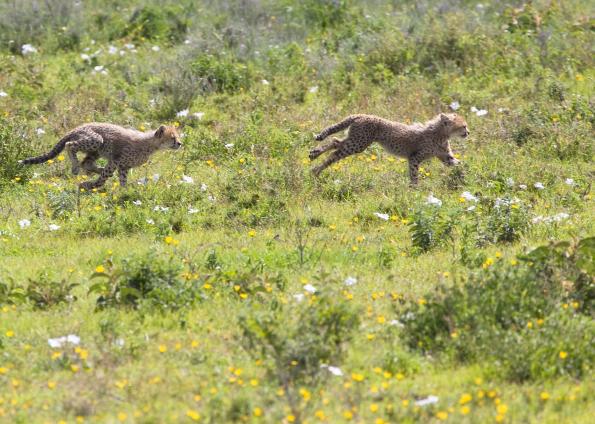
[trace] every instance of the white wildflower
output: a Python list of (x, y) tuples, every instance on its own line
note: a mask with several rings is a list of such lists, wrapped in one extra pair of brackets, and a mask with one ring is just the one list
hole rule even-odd
[(303, 286), (303, 289), (309, 293), (314, 294), (317, 290), (314, 286), (310, 284), (307, 284)]
[(571, 216), (567, 213), (563, 212), (557, 214), (552, 217), (552, 220), (557, 222), (568, 219)]
[(37, 49), (30, 44), (23, 44), (21, 50), (22, 55), (26, 55), (34, 53), (38, 52), (37, 51)]
[(153, 210), (157, 212), (168, 212), (169, 208), (170, 207), (165, 207), (158, 205), (154, 207)]
[(508, 187), (513, 187), (515, 183), (514, 179), (512, 177), (508, 177), (506, 180), (506, 183)]
[(356, 277), (350, 276), (348, 276), (344, 281), (344, 285), (348, 286), (352, 286), (356, 284), (357, 284), (358, 281)]
[(207, 184), (203, 183), (201, 183), (200, 189), (202, 192), (206, 192), (208, 189), (208, 188)]
[(137, 184), (142, 185), (146, 185), (148, 182), (147, 178), (145, 177), (143, 177), (137, 180)]
[(301, 294), (294, 294), (293, 296), (296, 301), (299, 302), (303, 301), (305, 296), (304, 295), (304, 294), (299, 293)]
[(269, 81), (265, 80), (267, 79), (262, 79), (261, 82), (263, 85), (268, 85), (270, 84)]
[(573, 179), (571, 178), (566, 178), (565, 180), (565, 184), (570, 186), (574, 186), (575, 183)]
[(142, 201), (140, 200), (134, 200), (132, 203), (137, 206), (138, 206), (142, 205)]
[(519, 184), (519, 189), (524, 190), (528, 189), (527, 188), (527, 185), (523, 184)]
[(27, 219), (23, 219), (19, 221), (18, 222), (18, 223), (21, 229), (23, 229), (29, 227), (31, 225), (31, 221)]
[(155, 45), (156, 46), (152, 46), (152, 51), (156, 52), (160, 51), (160, 47)]
[(473, 205), (469, 207), (465, 210), (472, 212), (470, 211), (473, 211), (477, 208), (475, 207), (477, 206)]
[(111, 55), (113, 55), (117, 53), (119, 49), (114, 46), (110, 45), (108, 48), (108, 53)]
[(394, 319), (390, 321), (389, 320), (389, 325), (394, 326), (399, 328), (403, 328), (404, 326), (404, 325), (401, 321)]
[(483, 109), (476, 111), (476, 114), (478, 117), (487, 115), (488, 111), (484, 109)]
[(203, 112), (195, 112), (194, 114), (193, 112), (193, 117), (199, 120), (202, 120), (203, 116), (204, 118), (205, 113)]
[(195, 214), (199, 212), (199, 210), (194, 208), (189, 207), (188, 212), (188, 214)]
[(160, 175), (158, 174), (153, 174), (152, 179), (153, 182), (158, 182), (159, 178), (160, 180)]
[(437, 403), (439, 400), (439, 398), (437, 396), (431, 395), (426, 398), (418, 400), (415, 403), (416, 406), (426, 406), (428, 405)]
[(149, 218), (150, 219), (146, 219), (146, 223), (150, 225), (154, 225), (155, 224), (154, 220)]
[(319, 368), (326, 369), (332, 374), (336, 376), (342, 376), (344, 375), (342, 371), (339, 367), (332, 366), (325, 364), (321, 364)]
[(473, 113), (475, 113), (479, 110), (474, 106), (473, 105), (470, 109), (470, 111)]
[(232, 143), (226, 143), (224, 147), (229, 150), (231, 150), (234, 146), (234, 144)]
[(135, 47), (135, 45), (130, 43), (126, 44), (125, 43), (124, 47), (130, 50), (134, 49)]
[(389, 215), (384, 213), (375, 212), (374, 215), (380, 219), (386, 221), (390, 220), (389, 219)]
[(55, 348), (61, 348), (64, 344), (68, 343), (76, 346), (80, 344), (80, 337), (76, 335), (72, 334), (69, 334), (69, 335), (56, 338), (50, 338), (47, 340), (50, 347)]
[(185, 117), (189, 114), (189, 110), (187, 108), (176, 113), (176, 117), (180, 118), (181, 117)]
[(91, 56), (85, 53), (84, 53), (80, 55), (81, 59), (85, 61), (89, 61), (91, 60)]
[(309, 92), (312, 93), (317, 93), (318, 91), (318, 86), (312, 86), (314, 87), (310, 87)]
[(55, 224), (50, 224), (48, 227), (50, 231), (56, 231), (60, 229), (61, 227)]
[(545, 188), (543, 184), (541, 182), (537, 182), (535, 183), (534, 184), (534, 188), (538, 189), (539, 190), (543, 190)]
[(566, 220), (571, 217), (568, 213), (562, 212), (552, 216), (546, 217), (539, 215), (532, 219), (532, 223), (535, 224), (542, 222), (545, 223), (559, 222), (565, 220)]
[(98, 65), (94, 67), (94, 71), (96, 72), (100, 72), (104, 70), (104, 66), (102, 65)]
[(451, 110), (455, 111), (459, 109), (460, 107), (460, 105), (458, 101), (453, 101), (449, 106)]
[(180, 182), (188, 184), (194, 184), (194, 181), (192, 177), (186, 175), (182, 175), (182, 180)]
[(2, 91), (0, 91), (0, 97), (7, 97), (8, 95), (6, 92)]
[(123, 338), (119, 338), (114, 341), (114, 344), (119, 347), (123, 347), (125, 343), (125, 342)]
[(44, 134), (45, 134), (45, 130), (42, 128), (38, 128), (36, 129), (36, 133), (39, 137), (40, 136)]
[(432, 205), (440, 207), (442, 205), (442, 201), (431, 194), (427, 197), (426, 202), (426, 203)]
[(461, 194), (461, 197), (467, 201), (471, 201), (476, 202), (478, 201), (478, 198), (469, 192), (467, 191), (466, 191)]
[(185, 41), (184, 39), (184, 44), (187, 45), (188, 45), (192, 42), (188, 39), (186, 39)]

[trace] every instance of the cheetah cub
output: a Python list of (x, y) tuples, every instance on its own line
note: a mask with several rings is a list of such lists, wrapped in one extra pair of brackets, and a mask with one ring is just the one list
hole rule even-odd
[(469, 135), (466, 122), (462, 117), (456, 114), (440, 114), (423, 124), (417, 123), (409, 125), (391, 121), (376, 116), (366, 115), (352, 115), (340, 122), (323, 130), (315, 139), (321, 141), (331, 134), (349, 128), (347, 137), (342, 140), (334, 138), (331, 142), (311, 150), (309, 156), (311, 160), (330, 150), (335, 150), (323, 163), (311, 170), (316, 177), (326, 168), (332, 164), (350, 155), (362, 152), (375, 141), (382, 145), (389, 152), (397, 156), (407, 158), (409, 163), (409, 173), (411, 185), (417, 185), (419, 168), (420, 163), (432, 157), (437, 157), (446, 165), (451, 166), (460, 163), (454, 157), (449, 142), (449, 137), (458, 136), (464, 138)]
[[(159, 129), (143, 132), (107, 123), (88, 123), (69, 131), (47, 154), (22, 160), (21, 164), (38, 164), (43, 163), (57, 156), (62, 150), (66, 149), (72, 164), (72, 173), (76, 175), (81, 171), (81, 165), (87, 174), (95, 173), (100, 175), (95, 181), (86, 181), (80, 184), (81, 189), (89, 190), (103, 186), (108, 178), (118, 169), (120, 185), (125, 187), (127, 180), (127, 175), (130, 168), (137, 167), (147, 162), (151, 155), (159, 150), (171, 149), (176, 150), (182, 146), (179, 135), (175, 127), (161, 125)], [(101, 157), (107, 159), (108, 163), (104, 168), (98, 167), (95, 162)], [(77, 157), (78, 152), (87, 153), (81, 164)]]

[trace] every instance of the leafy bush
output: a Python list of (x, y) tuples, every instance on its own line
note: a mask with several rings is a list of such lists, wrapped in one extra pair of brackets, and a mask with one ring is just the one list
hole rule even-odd
[(163, 258), (152, 253), (123, 259), (117, 266), (108, 260), (106, 264), (108, 268), (94, 273), (91, 277), (101, 279), (101, 282), (93, 284), (89, 290), (89, 294), (98, 293), (97, 308), (101, 309), (109, 307), (126, 307), (139, 308), (143, 306), (150, 308), (156, 308), (163, 311), (170, 310), (176, 310), (193, 304), (201, 298), (202, 290), (197, 281), (185, 280), (181, 278), (182, 265), (173, 258)]
[(0, 116), (0, 163), (2, 163), (2, 167), (0, 167), (0, 186), (9, 182), (18, 176), (21, 182), (25, 181), (31, 173), (31, 168), (23, 166), (17, 162), (33, 154), (30, 144), (25, 139), (25, 129), (12, 121)]
[(512, 242), (517, 241), (520, 237), (529, 227), (529, 215), (524, 205), (517, 199), (506, 198), (496, 199), (489, 211), (487, 222), (487, 235), (491, 241), (495, 243), (504, 242)]
[(132, 36), (138, 40), (148, 39), (151, 40), (166, 40), (174, 42), (178, 42), (182, 40), (186, 33), (188, 25), (184, 20), (179, 17), (183, 15), (183, 11), (178, 7), (163, 5), (157, 6), (147, 5), (135, 11), (131, 17), (128, 25), (125, 30), (123, 35), (128, 36)]
[(494, 366), (508, 378), (515, 381), (540, 380), (562, 376), (568, 376), (572, 378), (579, 378), (584, 375), (589, 375), (595, 363), (595, 322), (590, 318), (569, 310), (561, 310), (550, 315), (545, 319), (539, 319), (529, 322), (526, 327), (517, 331), (511, 331), (503, 333), (498, 343), (493, 343), (491, 355), (493, 356)]
[[(595, 254), (595, 238), (587, 238), (575, 244), (564, 242), (538, 248), (526, 255), (519, 255), (515, 263), (506, 265), (500, 262), (482, 272), (472, 274), (462, 286), (442, 287), (438, 293), (430, 295), (428, 301), (410, 305), (400, 317), (406, 323), (404, 334), (410, 346), (429, 352), (444, 352), (457, 360), (467, 362), (489, 358), (497, 361), (505, 370), (508, 377), (513, 379), (538, 378), (566, 373), (579, 378), (595, 358), (592, 350), (582, 350), (584, 357), (576, 359), (582, 366), (554, 370), (545, 368), (537, 369), (544, 351), (552, 352), (571, 341), (558, 324), (547, 324), (543, 333), (525, 331), (539, 323), (562, 320), (569, 324), (569, 334), (583, 334), (583, 340), (576, 343), (590, 343), (595, 336), (592, 323), (582, 319), (579, 315), (592, 316), (595, 294), (593, 275), (593, 265)], [(517, 346), (523, 343), (543, 346), (539, 351)], [(520, 352), (524, 352), (524, 368), (518, 366)], [(574, 309), (575, 315), (561, 311), (565, 309)], [(534, 340), (526, 340), (531, 337), (539, 338)], [(543, 367), (549, 367), (548, 363), (543, 363)]]
[(240, 89), (245, 90), (249, 88), (252, 78), (252, 68), (231, 58), (225, 57), (218, 57), (208, 54), (203, 54), (194, 60), (190, 66), (193, 74), (201, 78), (205, 84), (206, 91), (230, 92), (231, 93), (240, 91)]
[(19, 304), (25, 301), (26, 297), (23, 289), (12, 281), (6, 282), (0, 281), (0, 305), (10, 305)]
[(69, 282), (65, 279), (57, 281), (53, 280), (47, 273), (42, 273), (35, 279), (30, 279), (25, 291), (26, 298), (33, 303), (34, 307), (38, 309), (47, 309), (62, 303), (70, 303), (78, 299), (71, 292), (78, 284)]
[(305, 385), (314, 385), (319, 382), (325, 370), (320, 366), (324, 364), (338, 366), (342, 362), (347, 344), (359, 326), (360, 319), (357, 311), (352, 304), (341, 299), (339, 295), (333, 292), (316, 294), (304, 308), (302, 303), (295, 303), (287, 305), (278, 305), (273, 309), (255, 308), (240, 317), (239, 324), (243, 334), (242, 343), (250, 355), (258, 359), (266, 358), (265, 364), (269, 373), (283, 387), (292, 412), (299, 417), (298, 398), (298, 387)]
[(80, 40), (81, 31), (84, 27), (81, 17), (82, 5), (68, 0), (47, 0), (43, 2), (32, 0), (22, 0), (18, 2), (0, 2), (0, 48), (8, 47), (14, 53), (20, 53), (22, 45), (28, 43), (45, 42), (49, 38), (58, 42), (57, 48), (70, 49), (77, 46)]
[(440, 208), (429, 205), (416, 210), (409, 225), (409, 230), (412, 244), (417, 253), (424, 253), (434, 248), (444, 244), (451, 240), (455, 222), (450, 216), (446, 216)]

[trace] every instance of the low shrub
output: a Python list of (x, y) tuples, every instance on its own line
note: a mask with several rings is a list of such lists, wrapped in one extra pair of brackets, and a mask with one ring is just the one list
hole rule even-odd
[(77, 298), (72, 293), (73, 289), (77, 287), (78, 283), (72, 283), (65, 279), (55, 280), (48, 273), (41, 273), (36, 279), (30, 279), (25, 289), (25, 296), (33, 305), (37, 309), (47, 309), (54, 306), (65, 303), (73, 303)]
[[(470, 362), (485, 359), (496, 361), (509, 378), (518, 380), (551, 377), (565, 373), (578, 378), (593, 364), (595, 353), (592, 349), (577, 350), (583, 357), (575, 358), (576, 366), (556, 367), (542, 357), (571, 343), (570, 335), (577, 338), (576, 343), (588, 345), (595, 339), (595, 328), (591, 320), (584, 318), (592, 316), (595, 297), (593, 266), (595, 254), (595, 238), (588, 238), (574, 244), (564, 242), (540, 247), (525, 255), (520, 255), (510, 263), (499, 262), (493, 265), (486, 262), (483, 271), (472, 273), (462, 285), (441, 288), (425, 302), (410, 304), (399, 317), (405, 324), (404, 335), (410, 346), (425, 352), (443, 353), (457, 361)], [(542, 325), (542, 332), (531, 332), (527, 330)], [(567, 322), (567, 333), (559, 322)], [(542, 346), (533, 351), (528, 346)]]
[(340, 365), (346, 353), (346, 347), (360, 323), (358, 311), (350, 302), (342, 300), (338, 294), (325, 292), (309, 298), (306, 304), (298, 301), (283, 305), (273, 304), (274, 308), (254, 308), (240, 317), (239, 325), (243, 335), (242, 343), (247, 352), (256, 359), (264, 359), (268, 372), (284, 389), (286, 398), (293, 414), (299, 417), (300, 411), (298, 389), (303, 386), (312, 386), (319, 383), (325, 372), (323, 364), (336, 366)]
[(452, 238), (455, 222), (452, 217), (447, 215), (439, 208), (431, 205), (427, 205), (415, 211), (409, 224), (409, 231), (413, 247), (416, 253), (424, 253), (429, 251), (436, 247), (443, 245), (452, 240)]
[(0, 116), (0, 163), (2, 163), (2, 167), (0, 167), (0, 186), (4, 185), (18, 177), (18, 182), (25, 182), (31, 174), (31, 168), (23, 166), (17, 162), (32, 155), (31, 143), (27, 142), (26, 137), (26, 129), (22, 126), (10, 120)]
[(90, 277), (101, 281), (90, 286), (89, 294), (95, 293), (99, 295), (96, 302), (97, 308), (101, 309), (111, 307), (129, 307), (137, 309), (143, 307), (158, 309), (162, 311), (179, 309), (193, 304), (202, 298), (202, 287), (197, 280), (183, 279), (181, 275), (183, 268), (182, 264), (174, 258), (164, 258), (152, 253), (126, 258), (116, 265), (109, 259), (106, 264), (107, 268), (102, 267)]

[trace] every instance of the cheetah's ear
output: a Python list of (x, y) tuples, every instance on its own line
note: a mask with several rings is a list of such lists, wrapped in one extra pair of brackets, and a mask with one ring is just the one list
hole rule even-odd
[(163, 135), (166, 129), (164, 125), (162, 125), (156, 130), (155, 135), (157, 138), (161, 138)]
[(449, 117), (445, 114), (444, 113), (440, 113), (440, 119), (443, 124), (446, 125), (448, 124), (450, 120)]

